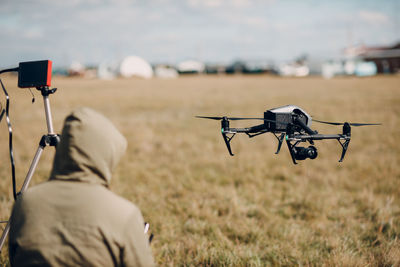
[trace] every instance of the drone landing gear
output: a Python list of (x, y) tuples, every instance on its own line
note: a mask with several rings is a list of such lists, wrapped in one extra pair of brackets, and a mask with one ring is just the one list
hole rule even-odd
[(234, 155), (231, 150), (230, 141), (232, 140), (236, 133), (234, 133), (230, 136), (227, 135), (227, 133), (224, 133), (222, 128), (222, 134), (226, 145), (230, 155), (233, 156), (234, 156)]
[(226, 145), (230, 155), (233, 156), (235, 155), (231, 152), (230, 142), (235, 135), (237, 133), (232, 133), (232, 135), (230, 136), (226, 135), (229, 133), (229, 120), (226, 118), (228, 117), (223, 117), (221, 121), (221, 132)]
[(340, 144), (342, 147), (342, 152), (341, 157), (339, 161), (340, 162), (342, 162), (347, 151), (350, 140), (351, 134), (351, 128), (350, 123), (346, 122), (343, 125), (343, 136), (347, 137), (344, 142), (341, 142), (341, 139), (337, 139)]
[(350, 141), (350, 139), (348, 139), (343, 142), (342, 143), (340, 139), (337, 139), (339, 143), (342, 147), (343, 148), (342, 151), (341, 157), (339, 161), (340, 162), (342, 162), (347, 151), (348, 146)]
[(273, 135), (277, 138), (278, 142), (278, 147), (276, 152), (274, 153), (277, 154), (280, 152), (280, 151), (283, 141), (285, 137), (285, 133), (280, 133), (282, 134), (278, 137), (274, 132)]
[[(233, 138), (236, 134), (237, 133), (245, 133), (249, 138), (253, 138), (254, 137), (268, 132), (265, 127), (265, 124), (263, 124), (255, 126), (248, 128), (230, 128), (229, 126), (229, 122), (227, 117), (222, 117), (221, 124), (221, 132), (226, 145), (230, 155), (234, 157), (234, 155), (231, 150), (230, 143)], [(229, 137), (228, 134), (232, 134)]]

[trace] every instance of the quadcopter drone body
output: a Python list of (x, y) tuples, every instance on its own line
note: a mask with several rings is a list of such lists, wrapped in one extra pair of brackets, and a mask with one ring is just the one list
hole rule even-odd
[[(217, 120), (221, 120), (221, 132), (230, 155), (233, 156), (230, 143), (234, 136), (238, 133), (245, 133), (251, 138), (269, 132), (273, 134), (278, 139), (278, 147), (275, 154), (279, 153), (283, 142), (285, 139), (287, 144), (293, 163), (297, 164), (296, 160), (315, 159), (318, 155), (317, 149), (314, 145), (314, 140), (336, 139), (342, 147), (342, 153), (339, 162), (342, 162), (346, 153), (351, 137), (351, 126), (381, 125), (380, 124), (354, 123), (341, 123), (313, 120), (317, 122), (335, 125), (343, 125), (343, 129), (341, 134), (336, 134), (330, 135), (320, 134), (316, 131), (311, 129), (312, 119), (309, 114), (299, 107), (292, 105), (289, 105), (271, 109), (264, 112), (264, 118), (241, 118), (215, 117), (197, 116), (195, 117)], [(253, 126), (246, 128), (230, 128), (230, 120), (264, 120), (262, 124)], [(299, 144), (307, 141), (310, 145), (307, 147), (298, 146)]]

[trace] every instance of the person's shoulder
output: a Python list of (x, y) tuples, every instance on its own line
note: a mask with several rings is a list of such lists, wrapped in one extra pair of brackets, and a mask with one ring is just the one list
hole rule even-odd
[(33, 186), (29, 188), (24, 192), (23, 193), (21, 192), (17, 195), (17, 199), (21, 201), (23, 200), (27, 200), (29, 199), (30, 201), (37, 198), (46, 197), (46, 192), (48, 192), (48, 181), (41, 183)]
[(124, 209), (134, 211), (139, 210), (137, 206), (134, 203), (127, 199), (117, 194), (110, 190), (106, 189), (109, 193), (111, 199), (117, 203), (118, 203), (118, 206)]
[(104, 205), (113, 210), (116, 212), (122, 212), (125, 214), (135, 213), (140, 212), (139, 208), (132, 202), (129, 200), (115, 193), (107, 188), (101, 186), (100, 190), (102, 191), (100, 195), (102, 196), (102, 205)]
[[(143, 220), (142, 214), (140, 210), (134, 203), (123, 197), (118, 195), (111, 191), (106, 188), (103, 189), (100, 190), (104, 191), (101, 199), (97, 205), (97, 210), (101, 213), (100, 217), (104, 217), (104, 225), (107, 225), (112, 228), (115, 236), (119, 236), (119, 239), (125, 239), (124, 235), (127, 231), (127, 227), (132, 227), (135, 225), (138, 227), (143, 228)], [(142, 222), (139, 227), (137, 224), (139, 223), (137, 222)], [(114, 227), (118, 228), (120, 230), (116, 231)]]

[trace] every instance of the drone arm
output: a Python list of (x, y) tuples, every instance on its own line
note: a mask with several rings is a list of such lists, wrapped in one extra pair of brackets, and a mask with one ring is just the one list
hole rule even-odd
[(317, 132), (312, 130), (311, 128), (306, 125), (303, 121), (298, 118), (296, 118), (295, 121), (295, 123), (301, 127), (303, 129), (310, 135), (318, 134), (317, 133)]
[(249, 138), (253, 138), (253, 137), (269, 132), (267, 131), (262, 131), (254, 134), (246, 133), (249, 137)]
[(332, 139), (345, 140), (349, 139), (349, 137), (345, 135), (339, 134), (328, 135), (320, 134), (307, 135), (303, 134), (297, 134), (290, 136), (289, 139), (294, 140), (308, 141), (309, 140), (317, 140)]
[(249, 133), (256, 133), (263, 132), (261, 133), (267, 132), (267, 128), (265, 124), (259, 124), (261, 125), (257, 125), (249, 128)]
[[(250, 129), (248, 133), (247, 131), (246, 133), (249, 137), (250, 138), (263, 134), (269, 132), (269, 131), (264, 123), (260, 125), (255, 126), (248, 128)], [(254, 134), (251, 134), (252, 133)]]
[(246, 128), (229, 128), (228, 131), (233, 133), (244, 133), (249, 134), (253, 133), (258, 134), (264, 133), (268, 131), (265, 125), (266, 124), (262, 124), (258, 125)]
[[(260, 134), (267, 132), (265, 124), (257, 125), (252, 127), (246, 128), (230, 128), (229, 126), (229, 122), (223, 120), (221, 129), (222, 135), (230, 155), (234, 156), (231, 149), (230, 143), (236, 133), (246, 133), (249, 137), (253, 137)], [(228, 134), (233, 134), (229, 138)], [(256, 134), (251, 135), (249, 134), (254, 133)]]

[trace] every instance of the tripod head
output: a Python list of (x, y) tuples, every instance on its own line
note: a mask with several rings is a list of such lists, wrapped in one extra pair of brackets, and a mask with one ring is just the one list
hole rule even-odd
[(51, 94), (55, 93), (57, 89), (58, 88), (54, 88), (50, 89), (48, 86), (44, 86), (42, 87), (36, 87), (37, 90), (41, 92), (42, 96), (49, 96)]

